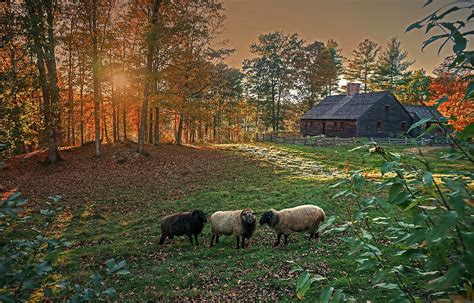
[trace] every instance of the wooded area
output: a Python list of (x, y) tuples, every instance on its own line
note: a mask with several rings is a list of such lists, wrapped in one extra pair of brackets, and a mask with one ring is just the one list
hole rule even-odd
[(360, 43), (349, 60), (343, 57), (336, 40), (307, 42), (295, 34), (276, 32), (261, 34), (250, 47), (253, 57), (243, 61), (243, 70), (226, 65), (223, 61), (234, 52), (216, 41), (224, 20), (224, 10), (221, 3), (212, 1), (149, 1), (145, 0), (31, 1), (5, 1), (0, 6), (5, 16), (5, 34), (2, 38), (1, 60), (2, 88), (0, 111), (0, 141), (7, 145), (6, 153), (10, 155), (48, 148), (48, 164), (60, 159), (57, 147), (81, 145), (95, 141), (95, 156), (99, 156), (102, 143), (132, 140), (139, 143), (138, 152), (144, 152), (144, 144), (215, 142), (239, 142), (251, 140), (256, 132), (299, 130), (299, 116), (326, 96), (343, 92), (340, 77), (362, 82), (365, 91), (391, 90), (402, 103), (432, 105), (445, 94), (450, 99), (438, 108), (460, 130), (472, 120), (472, 105), (461, 101), (468, 83), (462, 75), (450, 76), (449, 59), (430, 76), (423, 70), (408, 70), (412, 63), (396, 38), (391, 39), (383, 50), (378, 44), (367, 39)]

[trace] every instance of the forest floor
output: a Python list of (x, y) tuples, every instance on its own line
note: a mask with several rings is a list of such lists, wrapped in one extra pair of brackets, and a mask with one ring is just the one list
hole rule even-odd
[[(0, 172), (0, 193), (19, 191), (28, 199), (31, 207), (40, 209), (50, 195), (62, 195), (65, 209), (59, 217), (54, 232), (60, 234), (74, 244), (57, 257), (54, 263), (58, 270), (52, 278), (58, 280), (67, 278), (75, 282), (88, 282), (92, 271), (104, 266), (104, 262), (112, 257), (126, 260), (131, 274), (114, 281), (120, 301), (170, 300), (255, 301), (294, 300), (295, 282), (300, 274), (291, 270), (297, 264), (312, 273), (324, 276), (328, 280), (315, 283), (308, 295), (309, 300), (317, 296), (322, 287), (328, 283), (357, 298), (376, 298), (380, 293), (371, 287), (370, 278), (355, 272), (357, 264), (348, 253), (341, 234), (328, 234), (319, 241), (308, 242), (305, 234), (291, 235), (289, 246), (273, 248), (274, 236), (268, 228), (259, 226), (247, 249), (234, 250), (234, 237), (224, 237), (214, 248), (209, 248), (210, 226), (206, 226), (200, 239), (200, 247), (192, 246), (187, 238), (181, 237), (166, 241), (162, 247), (158, 245), (160, 234), (160, 218), (172, 212), (201, 209), (209, 214), (218, 210), (229, 210), (250, 207), (259, 214), (270, 208), (278, 209), (309, 203), (321, 206), (329, 216), (343, 217), (345, 205), (343, 201), (332, 199), (337, 189), (329, 187), (355, 170), (361, 170), (368, 179), (380, 180), (379, 168), (382, 160), (376, 156), (366, 157), (367, 150), (348, 151), (353, 147), (330, 147), (318, 148), (273, 144), (222, 145), (197, 147), (164, 145), (146, 146), (147, 156), (135, 156), (136, 145), (131, 144), (111, 144), (103, 146), (103, 155), (99, 158), (93, 157), (93, 145), (64, 149), (60, 152), (64, 160), (56, 167), (44, 167), (40, 162), (43, 154), (35, 153), (17, 157), (8, 161), (5, 169)], [(435, 162), (435, 172), (444, 173), (461, 168), (463, 162)], [(445, 153), (446, 149), (428, 150), (428, 158), (439, 153)], [(400, 153), (417, 152), (401, 147), (391, 148)]]

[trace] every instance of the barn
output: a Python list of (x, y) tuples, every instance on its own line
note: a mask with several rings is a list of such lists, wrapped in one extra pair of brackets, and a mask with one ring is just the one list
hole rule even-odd
[[(417, 113), (411, 113), (396, 98), (391, 92), (379, 92), (359, 93), (360, 84), (356, 83), (349, 83), (347, 86), (347, 94), (343, 95), (328, 96), (302, 116), (300, 121), (301, 133), (304, 136), (309, 136), (324, 135), (330, 137), (392, 137), (406, 132), (411, 125), (418, 120)], [(419, 115), (422, 110), (417, 110)]]

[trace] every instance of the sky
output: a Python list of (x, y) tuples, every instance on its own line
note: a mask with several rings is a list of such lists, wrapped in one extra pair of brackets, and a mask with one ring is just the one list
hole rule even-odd
[(422, 29), (405, 33), (407, 26), (423, 18), (447, 1), (438, 0), (423, 9), (424, 0), (222, 0), (225, 10), (226, 19), (219, 39), (228, 41), (227, 46), (236, 49), (235, 53), (225, 61), (232, 66), (240, 68), (243, 60), (250, 57), (249, 47), (251, 43), (256, 42), (259, 34), (274, 31), (282, 31), (286, 33), (298, 33), (300, 37), (308, 42), (312, 42), (316, 40), (324, 42), (331, 38), (337, 40), (345, 57), (350, 58), (352, 50), (367, 37), (384, 47), (391, 37), (398, 37), (401, 42), (401, 47), (408, 52), (408, 59), (415, 60), (414, 68), (423, 68), (430, 73), (443, 59), (449, 52), (449, 48), (445, 50), (438, 56), (436, 47), (428, 47), (422, 53), (420, 45), (427, 37)]

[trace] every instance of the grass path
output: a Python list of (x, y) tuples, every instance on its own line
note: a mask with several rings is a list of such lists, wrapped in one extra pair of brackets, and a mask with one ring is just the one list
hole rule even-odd
[(346, 177), (347, 175), (333, 167), (327, 167), (323, 161), (316, 159), (307, 157), (307, 153), (300, 151), (287, 148), (281, 146), (257, 144), (231, 144), (221, 146), (221, 148), (236, 151), (243, 154), (245, 156), (251, 157), (260, 161), (264, 161), (275, 167), (299, 176), (306, 177), (331, 178), (339, 178)]

